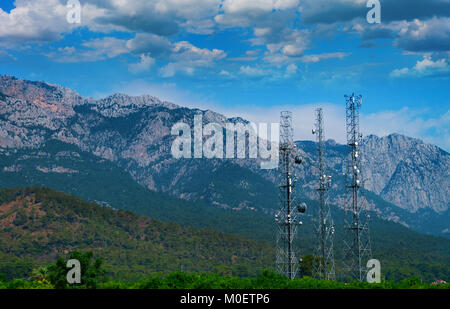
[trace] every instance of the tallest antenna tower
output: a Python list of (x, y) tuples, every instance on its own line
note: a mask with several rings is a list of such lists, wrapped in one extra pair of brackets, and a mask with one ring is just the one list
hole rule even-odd
[(369, 234), (368, 216), (366, 212), (365, 201), (362, 197), (360, 189), (363, 185), (363, 178), (361, 172), (361, 158), (360, 147), (362, 136), (359, 130), (359, 112), (362, 101), (361, 95), (357, 96), (353, 94), (350, 96), (345, 96), (346, 100), (346, 123), (347, 143), (349, 150), (347, 155), (346, 174), (346, 180), (347, 196), (345, 208), (346, 212), (345, 219), (344, 260), (344, 265), (345, 269), (353, 280), (364, 281), (367, 273), (366, 263), (371, 257), (371, 250)]

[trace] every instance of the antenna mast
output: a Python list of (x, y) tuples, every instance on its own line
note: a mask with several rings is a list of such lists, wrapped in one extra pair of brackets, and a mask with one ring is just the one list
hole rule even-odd
[(277, 230), (276, 245), (277, 249), (276, 256), (276, 268), (279, 273), (293, 279), (297, 276), (299, 267), (294, 241), (298, 228), (302, 223), (299, 219), (300, 214), (306, 211), (306, 203), (295, 204), (294, 192), (295, 184), (297, 180), (294, 172), (294, 164), (301, 164), (301, 158), (296, 155), (297, 149), (293, 142), (292, 112), (286, 111), (282, 111), (280, 118), (279, 171), (280, 181), (279, 186), (279, 209), (275, 216), (275, 221), (277, 225)]
[(371, 257), (371, 249), (369, 233), (369, 216), (366, 212), (366, 205), (359, 189), (363, 186), (363, 178), (361, 174), (361, 160), (360, 147), (362, 136), (359, 130), (359, 110), (361, 106), (362, 99), (361, 95), (357, 96), (353, 94), (350, 97), (345, 95), (346, 101), (346, 122), (347, 144), (349, 147), (349, 152), (347, 156), (346, 173), (346, 189), (348, 196), (346, 200), (345, 210), (345, 228), (344, 249), (344, 268), (353, 280), (364, 281), (367, 273), (366, 263)]
[(314, 276), (319, 279), (331, 280), (335, 280), (335, 266), (333, 245), (334, 227), (329, 206), (326, 202), (328, 190), (331, 184), (331, 176), (325, 174), (326, 167), (325, 162), (325, 153), (323, 121), (323, 111), (321, 107), (316, 110), (316, 118), (315, 129), (311, 132), (316, 135), (317, 143), (317, 163), (319, 179), (318, 179), (319, 207), (316, 211), (315, 215), (317, 240), (318, 242), (316, 249), (313, 265)]

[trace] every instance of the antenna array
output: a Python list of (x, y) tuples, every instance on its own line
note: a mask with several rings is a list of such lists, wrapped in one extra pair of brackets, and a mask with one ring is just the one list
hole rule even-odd
[(345, 226), (344, 249), (344, 269), (352, 279), (363, 281), (367, 273), (367, 268), (365, 264), (371, 257), (371, 249), (369, 233), (369, 216), (366, 212), (366, 204), (359, 189), (363, 187), (363, 178), (361, 174), (361, 158), (360, 147), (362, 136), (359, 131), (359, 110), (361, 106), (362, 99), (360, 95), (356, 97), (353, 93), (351, 96), (345, 96), (346, 100), (346, 121), (347, 143), (349, 147), (346, 163), (346, 186), (347, 196), (345, 208)]
[(297, 179), (295, 175), (294, 165), (302, 163), (300, 157), (296, 155), (297, 149), (293, 142), (292, 112), (286, 111), (282, 111), (280, 118), (279, 171), (280, 178), (279, 189), (279, 209), (275, 216), (275, 221), (277, 225), (276, 252), (276, 268), (279, 273), (293, 280), (297, 275), (299, 270), (298, 259), (296, 253), (297, 250), (294, 242), (298, 227), (303, 223), (300, 220), (300, 214), (306, 211), (306, 203), (296, 204), (294, 190)]
[(314, 217), (315, 223), (315, 230), (317, 238), (317, 246), (315, 249), (313, 264), (313, 276), (319, 279), (335, 280), (335, 266), (333, 246), (334, 228), (334, 224), (332, 219), (329, 205), (327, 203), (327, 196), (328, 190), (331, 184), (331, 176), (325, 174), (326, 167), (325, 160), (325, 148), (324, 141), (325, 141), (323, 125), (323, 112), (321, 107), (316, 110), (316, 119), (315, 128), (312, 133), (316, 135), (317, 143), (317, 156), (318, 178), (318, 186), (317, 190), (319, 195), (319, 206), (315, 211)]

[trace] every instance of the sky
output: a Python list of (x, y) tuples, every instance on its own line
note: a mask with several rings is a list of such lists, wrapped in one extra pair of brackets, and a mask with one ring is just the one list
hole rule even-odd
[(450, 151), (450, 62), (450, 0), (380, 0), (380, 23), (368, 23), (367, 14), (373, 8), (364, 0), (80, 0), (1, 0), (0, 5), (0, 74), (7, 74), (26, 79), (45, 81), (70, 88), (87, 97), (100, 98), (118, 92), (132, 95), (149, 94), (184, 106), (215, 110), (228, 116), (239, 116), (257, 122), (277, 122), (281, 110), (292, 110), (296, 139), (313, 139), (314, 109), (321, 106), (324, 110), (325, 135), (340, 142), (345, 142), (345, 94), (361, 94), (363, 98), (361, 110), (361, 130), (363, 134), (387, 135), (394, 132), (416, 137)]

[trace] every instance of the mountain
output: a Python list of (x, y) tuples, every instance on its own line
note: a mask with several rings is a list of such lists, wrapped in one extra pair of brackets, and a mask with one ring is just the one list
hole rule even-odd
[(195, 272), (228, 269), (237, 275), (243, 276), (256, 275), (265, 266), (269, 266), (274, 258), (274, 249), (266, 243), (247, 240), (243, 238), (207, 229), (200, 230), (171, 223), (167, 223), (137, 215), (129, 211), (115, 210), (84, 201), (71, 195), (45, 188), (31, 187), (20, 189), (0, 189), (0, 273), (6, 274), (10, 278), (28, 276), (32, 268), (55, 260), (57, 256), (63, 256), (74, 250), (91, 251), (105, 262), (109, 274), (116, 278), (127, 280), (142, 278), (147, 274), (167, 273), (179, 270), (181, 265), (187, 271)]
[[(195, 202), (199, 201), (222, 209), (255, 210), (271, 214), (277, 206), (276, 170), (260, 170), (257, 159), (174, 159), (169, 151), (175, 137), (171, 135), (171, 127), (180, 120), (193, 127), (193, 115), (202, 114), (204, 124), (215, 122), (223, 126), (227, 123), (247, 123), (242, 118), (228, 118), (212, 111), (186, 108), (147, 95), (135, 97), (117, 94), (98, 100), (84, 98), (69, 89), (48, 83), (27, 81), (10, 76), (0, 76), (0, 148), (4, 154), (16, 151), (35, 151), (54, 140), (75, 146), (82, 151), (113, 163), (140, 184), (151, 190), (166, 193)], [(366, 190), (366, 199), (370, 208), (382, 218), (400, 223), (421, 232), (450, 236), (448, 197), (449, 179), (449, 154), (443, 150), (414, 138), (394, 134), (386, 137), (366, 136), (362, 149)], [(297, 171), (299, 176), (298, 191), (300, 198), (316, 199), (315, 142), (299, 141), (297, 145), (304, 161)], [(342, 174), (344, 160), (347, 148), (329, 140), (326, 144), (328, 173), (333, 176), (333, 185), (330, 191), (330, 201), (342, 208), (344, 199), (343, 193), (344, 181)], [(48, 173), (76, 176), (62, 165), (42, 167)], [(6, 177), (12, 173), (19, 173), (20, 166), (12, 163), (1, 170)]]
[[(444, 150), (416, 139), (407, 137), (397, 134), (392, 134), (381, 138), (371, 135), (364, 138), (362, 144), (362, 170), (365, 188), (364, 195), (370, 209), (374, 211), (382, 218), (399, 223), (423, 233), (429, 233), (450, 237), (450, 211), (448, 204), (450, 155)], [(327, 173), (332, 176), (332, 186), (329, 192), (329, 201), (342, 207), (342, 202), (345, 198), (344, 189), (345, 185), (344, 168), (347, 147), (330, 140), (325, 143), (326, 155)], [(316, 194), (313, 189), (317, 184), (316, 167), (316, 143), (309, 141), (298, 141), (296, 146), (303, 151), (304, 159), (300, 173), (301, 177), (299, 191), (310, 198), (315, 200)]]
[(81, 150), (77, 146), (55, 140), (51, 140), (37, 149), (17, 149), (0, 151), (0, 187), (9, 188), (28, 186), (43, 186), (48, 187), (78, 196), (88, 201), (111, 208), (129, 210), (139, 214), (161, 220), (174, 222), (198, 228), (209, 228), (240, 235), (259, 240), (272, 238), (270, 230), (258, 236), (259, 226), (263, 220), (266, 227), (272, 225), (272, 218), (256, 211), (247, 209), (236, 210), (213, 207), (203, 201), (191, 201), (178, 198), (168, 194), (149, 190), (137, 183), (133, 178), (114, 163)]
[(400, 207), (413, 212), (426, 208), (431, 208), (437, 212), (445, 212), (449, 207), (449, 192), (450, 182), (449, 175), (450, 157), (448, 153), (438, 147), (425, 143), (418, 139), (410, 138), (397, 134), (392, 134), (382, 138), (372, 135), (365, 138), (363, 151), (364, 157), (363, 163), (366, 169), (366, 188), (379, 195), (384, 199)]

